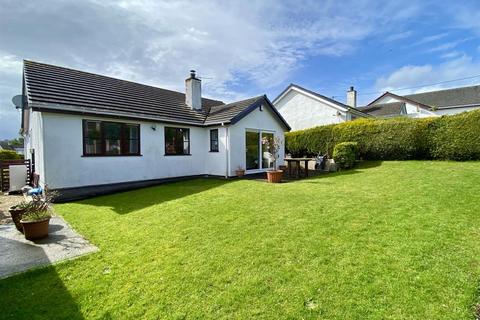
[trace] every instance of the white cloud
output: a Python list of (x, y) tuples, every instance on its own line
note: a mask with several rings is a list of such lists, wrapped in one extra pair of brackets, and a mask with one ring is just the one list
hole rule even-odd
[(0, 74), (17, 74), (21, 73), (22, 67), (22, 60), (16, 56), (11, 54), (8, 54), (4, 52), (0, 51)]
[[(48, 0), (24, 2), (14, 1), (3, 3), (0, 13), (0, 53), (0, 76), (8, 73), (16, 76), (8, 80), (11, 85), (4, 95), (9, 99), (21, 89), (21, 58), (25, 58), (79, 69), (178, 90), (183, 90), (185, 77), (190, 69), (196, 69), (200, 76), (212, 78), (204, 82), (204, 92), (208, 96), (229, 101), (255, 94), (262, 94), (267, 90), (285, 83), (307, 58), (318, 56), (330, 56), (339, 57), (355, 53), (361, 41), (373, 35), (386, 34), (398, 23), (408, 20), (423, 10), (419, 4), (393, 1), (381, 2), (373, 0), (352, 0), (342, 2), (327, 0), (321, 2), (306, 0), (291, 2), (271, 0), (257, 1), (186, 0), (176, 1), (135, 0), (127, 1), (101, 0), (77, 1)], [(5, 97), (0, 104), (7, 105)]]
[(414, 43), (413, 42), (413, 46), (421, 45), (437, 41), (446, 37), (447, 35), (448, 37), (448, 33), (439, 33), (441, 34), (436, 34), (428, 36), (426, 36), (419, 40)]
[[(434, 66), (429, 64), (423, 65), (411, 65), (402, 67), (387, 76), (377, 79), (375, 86), (379, 92), (390, 91), (402, 94), (430, 91), (442, 88), (448, 88), (479, 84), (480, 82), (480, 77), (433, 85), (430, 84), (466, 78), (472, 76), (480, 75), (480, 62), (473, 59), (470, 56), (464, 55), (460, 57)], [(401, 88), (408, 88), (413, 86), (415, 88), (403, 90), (394, 90)]]

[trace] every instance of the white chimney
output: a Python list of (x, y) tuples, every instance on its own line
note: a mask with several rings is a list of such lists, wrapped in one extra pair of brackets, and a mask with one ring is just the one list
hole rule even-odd
[(351, 86), (349, 90), (348, 92), (347, 90), (347, 102), (346, 104), (351, 107), (356, 108), (357, 104), (357, 93), (353, 86)]
[(195, 70), (190, 70), (190, 77), (185, 80), (186, 90), (186, 104), (193, 110), (202, 110), (201, 85), (201, 80), (196, 77)]

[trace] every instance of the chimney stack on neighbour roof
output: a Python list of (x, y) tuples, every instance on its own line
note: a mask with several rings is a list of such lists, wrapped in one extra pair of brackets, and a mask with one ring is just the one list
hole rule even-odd
[(357, 92), (352, 85), (349, 90), (348, 92), (347, 90), (347, 102), (346, 104), (351, 107), (356, 108), (357, 104)]
[(190, 77), (185, 80), (186, 89), (185, 93), (186, 99), (186, 104), (193, 110), (202, 110), (201, 85), (201, 80), (197, 78), (195, 70), (190, 70)]

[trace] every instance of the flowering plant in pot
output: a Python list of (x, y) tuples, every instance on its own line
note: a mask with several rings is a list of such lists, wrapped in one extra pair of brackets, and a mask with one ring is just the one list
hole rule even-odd
[(278, 183), (282, 181), (283, 171), (277, 169), (277, 160), (279, 157), (279, 151), (282, 145), (282, 140), (277, 137), (270, 138), (266, 137), (262, 137), (262, 143), (265, 147), (266, 150), (270, 153), (272, 157), (273, 167), (267, 171), (267, 178), (268, 182), (273, 183)]
[(245, 175), (245, 171), (242, 166), (238, 166), (236, 170), (235, 171), (236, 175), (239, 177), (243, 177)]
[(23, 233), (23, 229), (22, 225), (20, 221), (28, 206), (28, 202), (24, 201), (22, 201), (16, 205), (12, 206), (9, 208), (9, 212), (11, 216), (17, 230)]
[(32, 196), (32, 201), (27, 203), (27, 207), (20, 221), (22, 225), (25, 238), (29, 240), (40, 239), (48, 236), (48, 229), (52, 211), (51, 207), (51, 203), (52, 199), (56, 196), (54, 193), (50, 193), (43, 197), (38, 195)]

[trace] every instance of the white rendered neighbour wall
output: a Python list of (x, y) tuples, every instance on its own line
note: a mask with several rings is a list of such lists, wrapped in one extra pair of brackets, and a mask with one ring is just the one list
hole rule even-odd
[(294, 90), (293, 89), (275, 103), (275, 106), (279, 112), (287, 122), (291, 126), (292, 130), (299, 130), (324, 125), (340, 123), (348, 120), (346, 117), (345, 112), (339, 110), (327, 104)]

